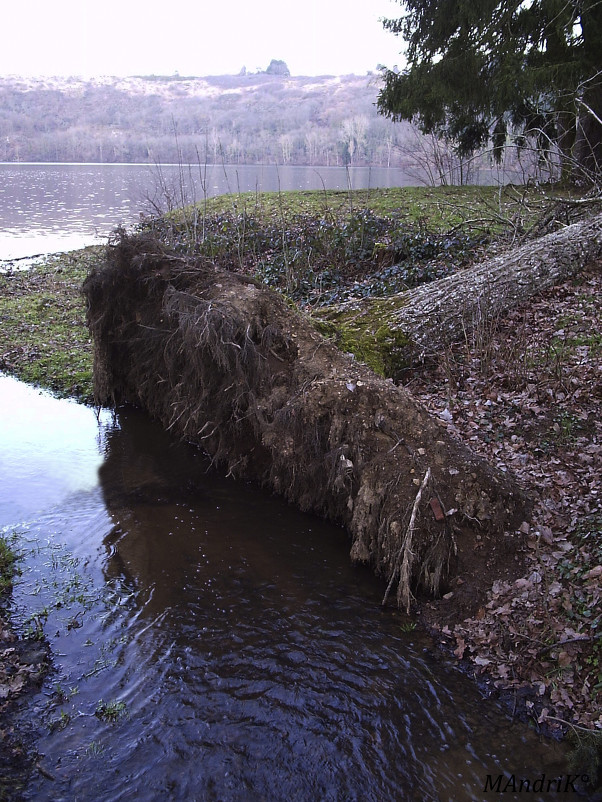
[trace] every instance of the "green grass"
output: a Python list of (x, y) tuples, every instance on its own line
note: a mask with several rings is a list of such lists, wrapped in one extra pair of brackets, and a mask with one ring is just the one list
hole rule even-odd
[(11, 591), (14, 577), (18, 572), (16, 565), (19, 558), (18, 554), (6, 538), (0, 536), (0, 598)]
[(592, 350), (592, 353), (597, 354), (602, 348), (602, 333), (595, 332), (589, 334), (579, 333), (566, 335), (562, 337), (558, 336), (553, 337), (550, 342), (549, 347), (551, 353), (563, 355), (571, 355), (577, 347), (586, 347)]
[(99, 248), (88, 248), (81, 251), (54, 256), (27, 270), (0, 275), (0, 369), (25, 381), (54, 391), (57, 395), (75, 397), (87, 402), (92, 401), (92, 345), (85, 321), (85, 308), (81, 285), (89, 269), (99, 258)]
[[(355, 190), (316, 190), (263, 193), (237, 193), (207, 199), (196, 205), (196, 219), (235, 212), (257, 216), (265, 221), (278, 219), (285, 223), (301, 215), (337, 217), (361, 210), (369, 210), (378, 216), (393, 217), (410, 225), (419, 225), (442, 233), (456, 226), (468, 224), (483, 230), (501, 231), (506, 220), (515, 217), (519, 208), (527, 222), (537, 216), (547, 204), (546, 194), (535, 187), (528, 192), (528, 207), (524, 202), (524, 190), (511, 187), (449, 186), (445, 187), (410, 187)], [(183, 223), (182, 211), (172, 212), (173, 220)], [(191, 214), (193, 208), (189, 207), (187, 214)]]

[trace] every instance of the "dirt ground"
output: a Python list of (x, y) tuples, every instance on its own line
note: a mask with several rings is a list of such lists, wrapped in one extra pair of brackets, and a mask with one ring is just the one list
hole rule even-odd
[[(479, 553), (489, 550), (486, 536), (475, 546), (474, 565), (468, 560), (452, 591), (439, 601), (421, 603), (421, 619), (462, 664), (508, 697), (514, 709), (521, 707), (536, 720), (553, 728), (567, 727), (565, 722), (602, 730), (602, 356), (602, 323), (599, 312), (602, 293), (602, 263), (589, 267), (576, 278), (547, 291), (525, 307), (476, 330), (465, 343), (441, 355), (436, 365), (425, 366), (406, 379), (407, 388), (455, 434), (495, 465), (516, 475), (534, 503), (532, 521), (523, 527), (527, 542), (519, 561), (509, 559), (507, 575), (488, 582)], [(465, 618), (466, 609), (477, 610)]]

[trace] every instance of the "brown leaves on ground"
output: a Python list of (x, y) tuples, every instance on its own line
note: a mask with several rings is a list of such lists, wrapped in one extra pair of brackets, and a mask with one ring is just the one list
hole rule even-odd
[(25, 691), (38, 684), (47, 669), (47, 649), (45, 643), (41, 641), (19, 639), (0, 610), (0, 723), (6, 711), (10, 711), (12, 703)]
[(573, 279), (542, 294), (529, 305), (495, 322), (478, 324), (464, 344), (441, 355), (439, 363), (416, 374), (409, 383), (409, 389), (456, 434), (503, 471), (513, 472), (536, 503), (531, 523), (522, 525), (529, 542), (526, 569), (521, 578), (495, 581), (475, 616), (447, 626), (440, 620), (436, 626), (459, 660), (468, 660), (476, 672), (490, 678), (498, 688), (534, 689), (526, 705), (540, 722), (555, 723), (548, 716), (602, 729), (602, 322), (600, 316), (602, 289), (602, 264), (597, 263)]
[(0, 608), (0, 799), (15, 799), (14, 790), (22, 786), (31, 769), (35, 757), (29, 725), (24, 725), (15, 715), (24, 696), (34, 688), (38, 688), (48, 668), (48, 646), (44, 641), (22, 639), (18, 638), (12, 629), (4, 611)]

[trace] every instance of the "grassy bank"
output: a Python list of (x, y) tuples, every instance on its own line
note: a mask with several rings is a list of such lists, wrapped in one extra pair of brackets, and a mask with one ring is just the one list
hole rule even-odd
[[(147, 227), (180, 252), (253, 275), (279, 291), (310, 313), (343, 300), (375, 296), (386, 296), (454, 272), (469, 263), (479, 253), (491, 249), (500, 237), (513, 237), (536, 225), (550, 208), (549, 198), (544, 190), (488, 187), (410, 187), (394, 189), (235, 194), (208, 199), (192, 208), (147, 221)], [(91, 266), (102, 258), (102, 247), (94, 247), (49, 257), (23, 271), (18, 261), (0, 276), (0, 369), (22, 380), (89, 403), (92, 399), (92, 352), (80, 287)]]
[(18, 555), (13, 546), (4, 536), (0, 536), (0, 604), (4, 595), (11, 590), (13, 580), (16, 570), (16, 566), (18, 559)]
[(11, 269), (6, 273), (0, 273), (0, 370), (35, 385), (51, 390), (60, 396), (72, 396), (89, 403), (92, 399), (92, 354), (91, 341), (85, 323), (85, 310), (80, 287), (91, 265), (100, 258), (101, 249), (95, 247), (46, 258), (26, 270)]
[[(355, 190), (316, 190), (263, 193), (244, 193), (218, 196), (197, 204), (198, 215), (220, 215), (237, 212), (268, 219), (283, 219), (288, 222), (299, 216), (308, 216), (328, 218), (347, 216), (360, 210), (369, 211), (375, 215), (403, 221), (410, 225), (422, 225), (441, 233), (461, 224), (488, 230), (506, 228), (511, 219), (517, 225), (527, 226), (535, 221), (538, 215), (550, 207), (550, 193), (545, 187), (454, 186), (410, 187)], [(173, 217), (178, 218), (181, 213), (177, 211)]]

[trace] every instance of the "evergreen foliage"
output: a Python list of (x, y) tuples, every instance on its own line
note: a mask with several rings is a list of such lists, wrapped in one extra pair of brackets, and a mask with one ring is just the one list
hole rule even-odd
[(590, 176), (599, 175), (602, 162), (602, 4), (596, 0), (398, 0), (406, 11), (400, 18), (383, 20), (384, 27), (407, 42), (407, 68), (400, 73), (386, 69), (378, 103), (379, 111), (394, 120), (416, 120), (424, 132), (455, 141), (458, 151), (465, 155), (491, 143), (498, 161), (510, 137), (520, 145), (532, 141), (546, 158), (558, 153), (565, 169), (576, 165)]

